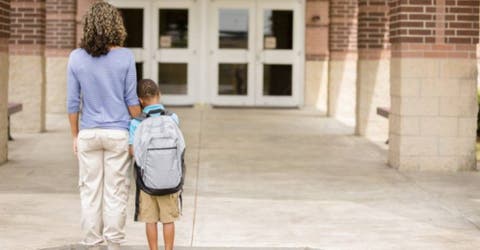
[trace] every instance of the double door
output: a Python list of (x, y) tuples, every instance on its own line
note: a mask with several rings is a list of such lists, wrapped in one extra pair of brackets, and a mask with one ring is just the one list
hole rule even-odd
[(127, 32), (127, 38), (124, 45), (131, 49), (135, 55), (138, 79), (149, 78), (157, 82), (160, 86), (163, 103), (174, 105), (186, 105), (193, 104), (196, 100), (196, 92), (194, 83), (198, 68), (198, 44), (197, 40), (199, 23), (195, 22), (198, 17), (196, 1), (188, 0), (169, 0), (165, 1), (139, 0), (114, 0), (110, 2), (118, 8), (122, 15)]
[(135, 54), (138, 78), (150, 78), (159, 83), (162, 93), (162, 101), (167, 104), (182, 105), (204, 102), (216, 105), (237, 106), (298, 106), (301, 102), (303, 83), (303, 39), (304, 33), (302, 15), (303, 1), (292, 0), (111, 0), (122, 14), (128, 35), (125, 46), (130, 48)]
[(214, 0), (210, 6), (210, 25), (209, 62), (211, 74), (209, 80), (213, 85), (211, 89), (212, 103), (219, 105), (259, 106), (298, 106), (303, 82), (301, 70), (303, 61), (302, 44), (303, 33), (300, 15), (302, 6), (301, 1), (261, 0), (232, 1), (228, 0)]

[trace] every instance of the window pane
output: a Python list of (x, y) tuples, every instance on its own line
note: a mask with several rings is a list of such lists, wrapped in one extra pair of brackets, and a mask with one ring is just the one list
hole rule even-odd
[(264, 64), (263, 89), (263, 96), (292, 96), (292, 65), (272, 65)]
[(219, 88), (218, 95), (247, 95), (247, 88), (248, 64), (219, 64), (219, 83), (218, 90)]
[(220, 9), (219, 14), (219, 48), (244, 49), (248, 49), (248, 37), (249, 15), (248, 10), (244, 9)]
[(158, 68), (159, 66), (159, 84), (162, 94), (187, 94), (187, 76), (188, 72), (187, 68), (188, 68), (186, 63), (159, 63)]
[(264, 10), (264, 49), (293, 49), (293, 11), (283, 10), (282, 11), (276, 10)]
[(137, 82), (141, 79), (143, 79), (143, 63), (137, 63), (135, 64), (137, 76)]
[(189, 23), (188, 18), (188, 9), (159, 9), (159, 48), (188, 48), (188, 27)]
[(122, 15), (124, 20), (124, 24), (127, 32), (127, 37), (125, 41), (125, 47), (136, 48), (143, 48), (143, 9), (129, 9), (121, 8), (120, 11)]

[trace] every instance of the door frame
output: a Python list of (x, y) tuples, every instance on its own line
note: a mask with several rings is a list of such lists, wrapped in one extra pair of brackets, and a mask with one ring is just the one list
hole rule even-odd
[[(208, 18), (209, 28), (207, 40), (208, 46), (208, 56), (207, 60), (209, 65), (208, 70), (207, 77), (209, 93), (208, 102), (215, 106), (243, 106), (266, 107), (302, 107), (304, 102), (305, 76), (305, 29), (304, 25), (306, 0), (208, 0)], [(218, 54), (220, 50), (218, 47), (218, 32), (216, 24), (218, 20), (217, 6), (220, 4), (223, 8), (248, 8), (251, 12), (249, 16), (249, 28), (254, 30), (249, 30), (248, 69), (248, 88), (250, 92), (245, 96), (218, 96)], [(290, 54), (285, 50), (271, 51), (263, 49), (263, 11), (267, 6), (272, 6), (272, 8), (281, 10), (285, 9), (294, 11), (293, 20), (293, 47)], [(263, 96), (263, 64), (269, 61), (276, 64), (292, 64), (292, 96)], [(291, 58), (287, 60), (279, 54), (289, 54)], [(227, 59), (223, 62), (236, 62), (235, 58)], [(252, 47), (251, 39), (254, 39)], [(224, 49), (227, 54), (230, 52)]]
[[(185, 0), (193, 3), (195, 13), (192, 22), (189, 21), (189, 38), (193, 32), (196, 40), (192, 43), (189, 42), (189, 47), (195, 55), (194, 66), (189, 66), (189, 71), (192, 67), (191, 79), (188, 80), (188, 98), (182, 95), (169, 98), (168, 94), (161, 97), (166, 105), (176, 105), (207, 104), (227, 106), (286, 107), (300, 107), (304, 105), (305, 73), (305, 22), (306, 0)], [(248, 102), (237, 100), (231, 102), (227, 102), (228, 99), (217, 102), (214, 101), (213, 94), (216, 82), (212, 77), (218, 77), (216, 72), (212, 66), (212, 57), (210, 54), (212, 39), (211, 33), (214, 32), (210, 26), (212, 21), (211, 10), (214, 3), (219, 1), (230, 2), (232, 5), (250, 2), (255, 5), (255, 15), (254, 19), (258, 19), (258, 2), (265, 3), (274, 3), (276, 7), (288, 3), (297, 5), (296, 10), (297, 14), (294, 15), (294, 34), (294, 49), (297, 54), (298, 59), (297, 66), (292, 69), (292, 96), (294, 96), (295, 101), (282, 100), (284, 97), (267, 97), (262, 104), (258, 101)], [(158, 24), (152, 25), (156, 2), (163, 5), (170, 4), (175, 4), (176, 0), (109, 0), (107, 1), (117, 7), (129, 7), (133, 8), (138, 7), (144, 8), (144, 49), (131, 48), (135, 56), (137, 62), (143, 62), (143, 67), (144, 77), (148, 77), (153, 78), (153, 63), (155, 59), (154, 35), (159, 32), (153, 26), (158, 27)], [(259, 31), (256, 27), (251, 34), (255, 37), (255, 43), (263, 43), (263, 37), (259, 38)], [(254, 56), (258, 56), (257, 46), (259, 45), (255, 44)], [(253, 70), (258, 71), (261, 67), (254, 65)], [(259, 73), (253, 72), (255, 79)], [(191, 29), (192, 25), (196, 25), (194, 30)], [(190, 45), (195, 45), (195, 48), (190, 48)], [(260, 94), (257, 91), (254, 98)], [(249, 74), (253, 71), (249, 69)]]

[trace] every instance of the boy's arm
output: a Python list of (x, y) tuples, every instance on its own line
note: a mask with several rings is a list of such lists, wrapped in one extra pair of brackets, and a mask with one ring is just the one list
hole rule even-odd
[(134, 139), (135, 132), (138, 126), (139, 122), (137, 120), (133, 119), (132, 119), (130, 123), (129, 132), (129, 151), (132, 156), (134, 155), (134, 151), (133, 147)]

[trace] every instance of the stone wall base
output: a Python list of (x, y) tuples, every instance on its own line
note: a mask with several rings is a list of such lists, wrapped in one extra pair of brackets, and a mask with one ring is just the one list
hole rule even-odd
[(27, 55), (10, 55), (9, 62), (9, 100), (13, 102), (19, 102), (23, 104), (23, 111), (11, 117), (11, 129), (15, 132), (43, 132), (45, 129), (45, 60), (43, 56)]
[(46, 60), (46, 109), (48, 113), (66, 113), (66, 91), (67, 93), (66, 74), (68, 61), (68, 57), (47, 57)]
[(326, 113), (327, 111), (327, 103), (328, 81), (328, 60), (323, 61), (306, 61), (305, 68), (306, 66), (305, 73), (305, 108), (313, 108)]
[(477, 90), (477, 61), (473, 59), (448, 59), (434, 58), (430, 59), (418, 58), (393, 58), (391, 62), (391, 93), (392, 103), (390, 121), (390, 139), (389, 162), (392, 167), (402, 170), (422, 170), (447, 171), (472, 170), (476, 168), (476, 143), (477, 113), (478, 107), (476, 94)]
[(7, 134), (8, 106), (8, 95), (7, 97), (8, 89), (8, 75), (9, 67), (8, 52), (0, 52), (0, 164), (6, 161), (8, 156), (8, 138)]
[(380, 116), (376, 113), (377, 107), (390, 107), (390, 59), (383, 59), (379, 60), (358, 60), (357, 99), (356, 133), (360, 135), (376, 141), (387, 140), (388, 136), (388, 119)]
[(356, 88), (357, 66), (357, 59), (347, 59), (345, 60), (331, 60), (329, 64), (329, 76), (328, 115), (337, 119), (351, 126), (355, 126), (356, 100)]

